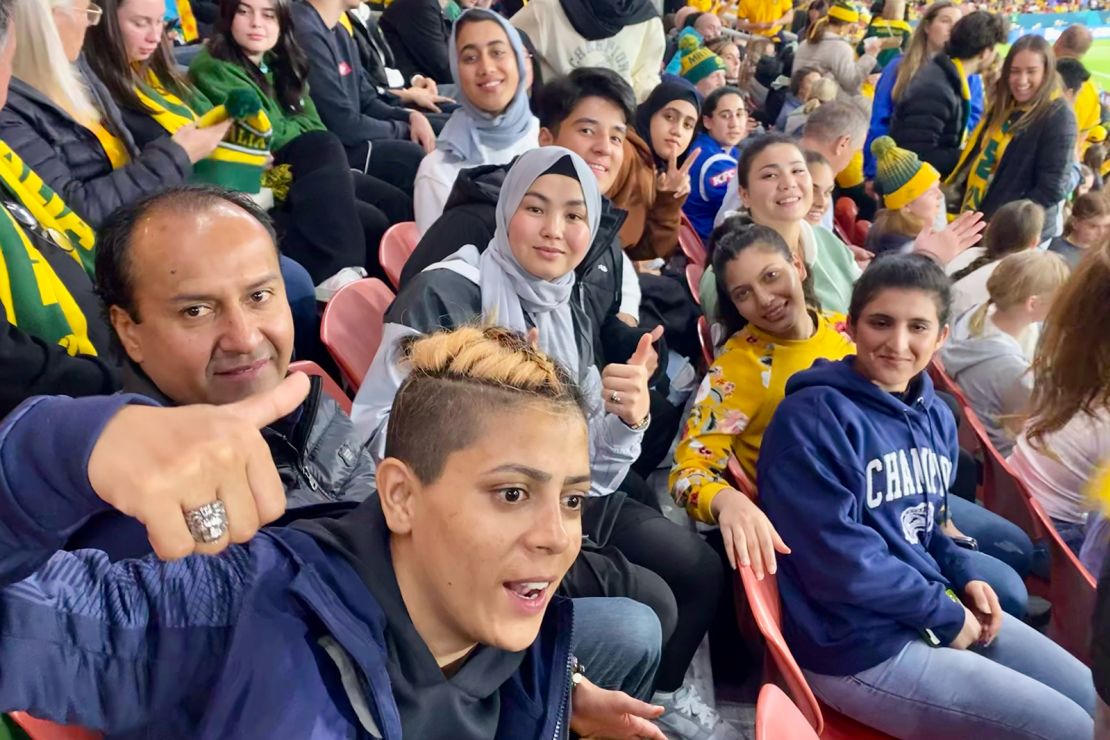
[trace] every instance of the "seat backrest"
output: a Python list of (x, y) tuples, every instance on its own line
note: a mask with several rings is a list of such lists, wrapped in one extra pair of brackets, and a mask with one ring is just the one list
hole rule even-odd
[(1018, 526), (1034, 541), (1042, 539), (1046, 534), (1032, 507), (1032, 500), (1024, 484), (991, 442), (980, 420), (972, 409), (964, 408), (965, 421), (975, 432), (982, 455), (983, 469), (982, 498), (986, 508)]
[(706, 316), (699, 316), (697, 324), (699, 344), (701, 349), (703, 361), (706, 369), (713, 363), (714, 357), (714, 350), (711, 329)]
[(1038, 500), (1028, 496), (1029, 505), (1035, 517), (1040, 521), (1049, 550), (1051, 566), (1049, 590), (1049, 600), (1052, 604), (1051, 617), (1048, 634), (1055, 641), (1084, 663), (1090, 665), (1091, 628), (1097, 587), (1096, 581), (1062, 539)]
[(685, 213), (680, 211), (680, 226), (678, 234), (679, 246), (689, 262), (704, 266), (706, 262), (707, 250), (700, 237)]
[(861, 219), (856, 221), (856, 225), (855, 234), (858, 246), (865, 246), (872, 225), (871, 221)]
[(776, 576), (767, 573), (762, 580), (758, 580), (749, 566), (742, 566), (739, 572), (750, 611), (771, 655), (778, 673), (785, 684), (794, 702), (818, 736), (824, 731), (824, 721), (820, 707), (800, 668), (790, 652), (781, 630), (781, 611)]
[(419, 242), (420, 234), (415, 222), (402, 222), (393, 225), (384, 233), (379, 245), (379, 262), (394, 290), (398, 290), (400, 277), (404, 266)]
[(322, 342), (339, 367), (344, 381), (351, 390), (357, 391), (374, 357), (382, 338), (384, 315), (394, 298), (393, 292), (382, 282), (375, 278), (368, 278), (350, 283), (339, 290), (328, 303), (321, 319), (320, 336)]
[(953, 379), (948, 375), (939, 359), (934, 357), (927, 369), (938, 391), (942, 391), (951, 395), (955, 398), (959, 409), (957, 421), (960, 447), (973, 455), (982, 456), (981, 444), (972, 422), (968, 422), (968, 412), (972, 410), (962, 391)]
[(82, 727), (62, 725), (51, 721), (38, 719), (22, 711), (15, 711), (7, 715), (33, 740), (100, 740), (104, 735)]
[(699, 284), (705, 272), (705, 267), (699, 263), (691, 261), (687, 263), (685, 270), (685, 275), (688, 287), (695, 303), (700, 306), (700, 301)]
[(778, 686), (769, 683), (762, 686), (757, 700), (755, 722), (755, 740), (818, 740), (818, 736), (801, 711)]
[(843, 234), (848, 236), (850, 240), (855, 236), (856, 230), (855, 226), (858, 216), (858, 207), (854, 200), (848, 197), (840, 197), (835, 201), (834, 208), (834, 222)]
[(310, 376), (319, 376), (322, 380), (324, 392), (335, 401), (348, 416), (351, 414), (352, 402), (336, 381), (321, 367), (313, 361), (304, 360), (291, 363), (288, 368), (289, 372), (303, 372)]
[(758, 500), (756, 488), (749, 476), (745, 473), (738, 460), (734, 457), (730, 456), (727, 464), (726, 477), (739, 491), (747, 496), (754, 501)]

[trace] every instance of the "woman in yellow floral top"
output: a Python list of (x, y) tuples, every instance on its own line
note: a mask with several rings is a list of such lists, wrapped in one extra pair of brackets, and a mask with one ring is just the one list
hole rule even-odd
[(724, 476), (730, 456), (736, 456), (747, 476), (754, 479), (756, 459), (764, 430), (785, 393), (786, 382), (795, 372), (809, 368), (816, 358), (839, 359), (855, 351), (852, 341), (842, 332), (843, 315), (820, 312), (806, 285), (807, 269), (775, 230), (754, 223), (718, 229), (712, 260), (717, 282), (720, 318), (730, 337), (704, 379), (677, 453), (669, 484), (677, 502), (699, 521), (720, 524), (730, 565), (752, 565), (757, 576), (762, 576), (764, 561), (773, 574), (774, 550), (789, 552), (756, 504), (729, 484)]

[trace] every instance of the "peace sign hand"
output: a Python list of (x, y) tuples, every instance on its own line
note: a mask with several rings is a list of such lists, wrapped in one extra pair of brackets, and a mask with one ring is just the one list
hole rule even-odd
[(683, 198), (690, 193), (690, 185), (689, 172), (700, 153), (700, 149), (695, 149), (688, 154), (685, 162), (680, 168), (677, 164), (677, 153), (672, 153), (669, 159), (667, 170), (657, 175), (657, 191), (672, 193), (675, 199)]

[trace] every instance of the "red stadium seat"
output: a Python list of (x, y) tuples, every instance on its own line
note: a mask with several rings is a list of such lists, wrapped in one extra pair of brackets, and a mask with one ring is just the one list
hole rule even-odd
[(871, 221), (861, 219), (856, 222), (855, 236), (857, 240), (856, 244), (861, 247), (865, 245), (872, 225)]
[(699, 263), (691, 262), (687, 263), (685, 270), (685, 275), (688, 287), (692, 295), (695, 304), (700, 305), (699, 284), (705, 272), (705, 267)]
[(706, 370), (712, 363), (715, 356), (711, 328), (705, 316), (699, 316), (697, 325), (698, 329), (698, 337), (704, 363)]
[(46, 720), (37, 719), (24, 712), (18, 711), (9, 713), (9, 717), (33, 740), (100, 740), (104, 735), (81, 727), (63, 725)]
[(818, 740), (818, 736), (799, 709), (781, 689), (773, 684), (764, 684), (761, 689), (757, 700), (755, 722), (755, 740)]
[(762, 581), (757, 580), (750, 567), (740, 567), (739, 572), (749, 609), (764, 640), (771, 660), (765, 662), (765, 669), (772, 668), (774, 677), (783, 684), (799, 710), (819, 737), (830, 740), (884, 740), (890, 736), (868, 727), (820, 703), (813, 692), (789, 649), (781, 630), (781, 611), (776, 576), (767, 574)]
[(834, 211), (834, 223), (837, 233), (846, 243), (856, 244), (856, 222), (858, 218), (858, 207), (852, 199), (847, 197), (842, 197), (835, 200)]
[(679, 246), (690, 263), (704, 266), (707, 258), (707, 250), (696, 230), (685, 214), (680, 211), (680, 228), (678, 234)]
[(352, 402), (336, 381), (322, 368), (315, 362), (305, 360), (291, 363), (288, 368), (289, 372), (302, 372), (310, 376), (317, 376), (322, 379), (324, 392), (334, 400), (349, 417), (351, 412)]
[(392, 225), (384, 234), (379, 245), (379, 262), (382, 267), (394, 290), (398, 290), (400, 277), (404, 266), (419, 242), (420, 235), (415, 222), (403, 222)]
[(1070, 652), (1078, 659), (1089, 665), (1091, 633), (1097, 584), (1095, 580), (1059, 535), (1040, 503), (1026, 493), (1028, 502), (1034, 516), (1039, 519), (1046, 534), (1046, 540), (1049, 550), (1051, 565), (1048, 599), (1052, 605), (1048, 636)]
[(392, 291), (378, 279), (368, 278), (348, 284), (340, 289), (327, 304), (321, 319), (320, 336), (322, 342), (339, 367), (347, 387), (357, 392), (381, 342), (385, 312), (395, 297)]

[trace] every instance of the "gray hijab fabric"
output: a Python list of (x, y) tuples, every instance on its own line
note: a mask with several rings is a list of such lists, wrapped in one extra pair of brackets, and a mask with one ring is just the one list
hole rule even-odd
[(601, 209), (601, 198), (595, 174), (578, 155), (563, 147), (543, 147), (523, 154), (512, 167), (503, 183), (496, 208), (496, 231), (479, 262), (483, 317), (489, 322), (524, 333), (527, 329), (525, 313), (529, 315), (538, 331), (540, 348), (561, 363), (573, 376), (580, 377), (588, 370), (581, 366), (570, 302), (576, 276), (574, 270), (551, 282), (529, 274), (513, 255), (508, 236), (508, 224), (532, 184), (564, 156), (570, 158), (582, 188), (587, 214), (591, 245), (598, 232)]
[[(517, 31), (506, 19), (490, 11), (467, 9), (456, 21), (449, 38), (449, 61), (453, 79), (457, 86), (459, 107), (453, 113), (437, 138), (437, 148), (461, 161), (476, 161), (481, 157), (479, 145), (498, 150), (509, 148), (527, 135), (533, 118), (529, 105), (525, 71), (529, 63), (526, 50)], [(467, 98), (459, 79), (459, 66), (457, 48), (457, 30), (463, 21), (474, 16), (498, 23), (504, 31), (516, 57), (519, 77), (516, 93), (508, 106), (500, 115), (492, 115), (480, 109)]]
[(571, 309), (571, 297), (576, 277), (574, 270), (550, 282), (527, 272), (514, 257), (508, 238), (508, 224), (532, 184), (563, 157), (569, 157), (584, 192), (591, 245), (598, 231), (601, 211), (601, 198), (595, 175), (578, 155), (563, 147), (542, 147), (521, 155), (509, 171), (503, 184), (496, 208), (496, 230), (485, 251), (480, 254), (474, 245), (467, 245), (443, 261), (430, 266), (425, 270), (448, 269), (477, 283), (481, 293), (481, 320), (486, 324), (501, 326), (522, 333), (529, 330), (528, 316), (539, 333), (540, 348), (583, 382), (593, 366), (589, 359), (581, 361)]

